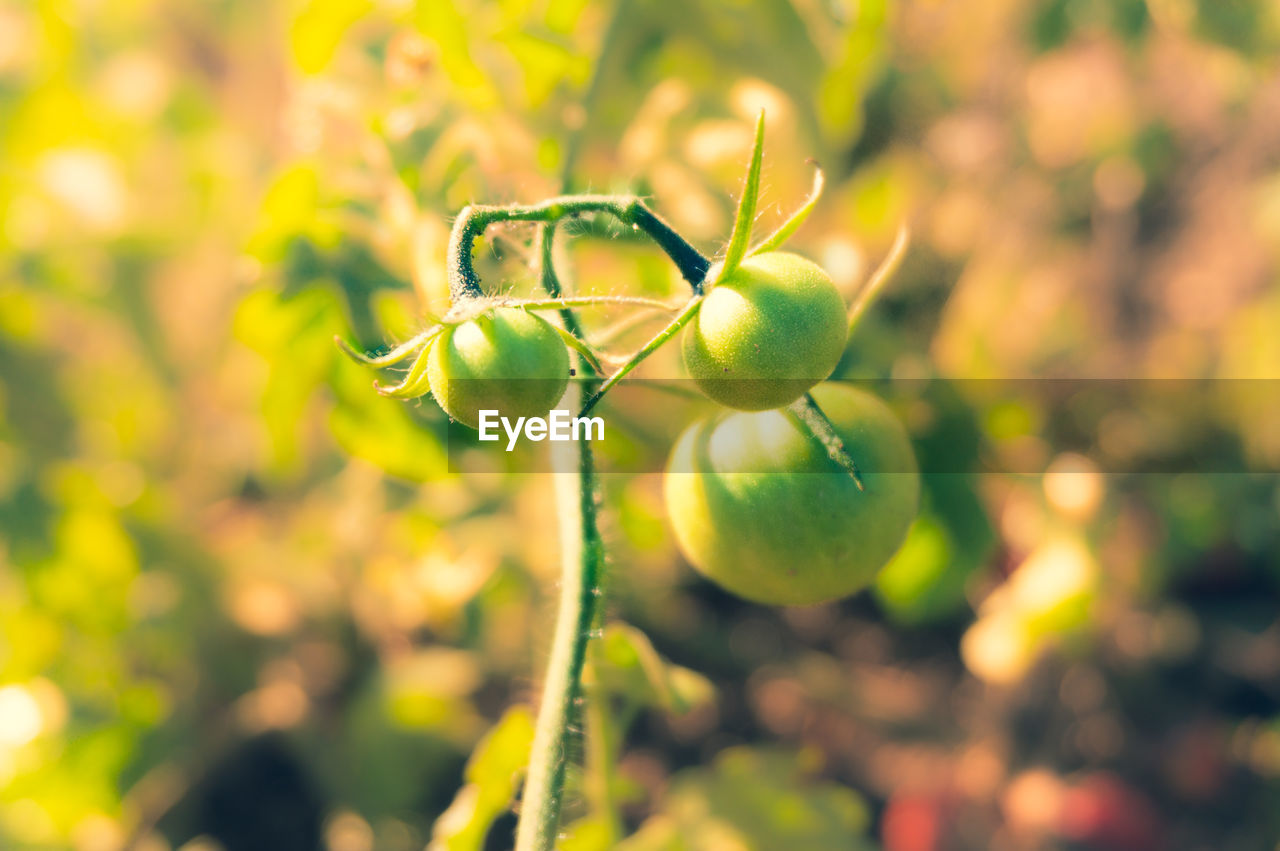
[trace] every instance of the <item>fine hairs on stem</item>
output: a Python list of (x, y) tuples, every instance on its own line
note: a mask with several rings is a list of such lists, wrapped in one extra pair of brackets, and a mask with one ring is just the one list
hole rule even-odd
[[(519, 851), (552, 851), (557, 835), (569, 749), (569, 739), (577, 702), (582, 692), (581, 677), (589, 639), (597, 614), (604, 560), (603, 544), (598, 527), (593, 453), (589, 441), (551, 444), (554, 485), (562, 559), (560, 596), (548, 665), (543, 685), (517, 830), (516, 847)], [(554, 221), (539, 227), (542, 288), (554, 299), (564, 294), (553, 264)], [(598, 381), (593, 367), (579, 354), (577, 366), (588, 379), (580, 386), (571, 386), (569, 393), (580, 396), (593, 392)], [(559, 310), (568, 333), (580, 334), (581, 325), (571, 307), (564, 306)]]
[(451, 232), (447, 255), (451, 297), (455, 304), (484, 295), (472, 259), (475, 240), (492, 224), (512, 221), (555, 223), (564, 218), (590, 213), (606, 213), (648, 235), (672, 260), (695, 293), (699, 292), (711, 262), (674, 230), (638, 197), (625, 195), (565, 195), (526, 205), (493, 206), (471, 205), (460, 212)]

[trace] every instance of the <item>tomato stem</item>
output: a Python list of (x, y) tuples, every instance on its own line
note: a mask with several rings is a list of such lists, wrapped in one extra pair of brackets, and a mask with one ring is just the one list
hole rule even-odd
[(695, 316), (702, 303), (703, 295), (696, 293), (684, 306), (679, 313), (656, 335), (617, 369), (587, 400), (580, 412), (579, 416), (584, 416), (593, 409), (603, 396), (642, 361), (668, 341)]
[(554, 223), (564, 218), (592, 213), (606, 213), (648, 235), (670, 257), (696, 294), (700, 292), (710, 261), (634, 195), (559, 195), (535, 204), (502, 206), (469, 205), (461, 211), (452, 229), (447, 254), (451, 298), (456, 303), (484, 296), (473, 262), (474, 242), (490, 224), (514, 221)]
[(611, 295), (587, 295), (544, 299), (501, 299), (493, 301), (495, 306), (514, 307), (530, 310), (549, 309), (558, 309), (570, 307), (609, 306), (623, 305), (661, 309), (671, 311), (679, 309), (680, 305), (676, 305), (657, 299), (633, 296)]
[[(588, 646), (599, 608), (604, 560), (604, 545), (598, 528), (594, 460), (589, 440), (550, 444), (562, 551), (562, 573), (560, 599), (523, 795), (515, 848), (519, 851), (552, 851), (557, 838), (572, 724), (582, 693), (581, 679)], [(555, 299), (561, 296), (562, 288), (553, 266), (554, 220), (539, 227), (542, 288)], [(579, 355), (576, 364), (588, 381), (569, 392), (580, 399), (593, 392), (597, 374), (589, 362)], [(560, 308), (566, 331), (579, 337), (582, 328), (571, 307)]]
[(822, 446), (828, 457), (850, 475), (860, 491), (865, 491), (865, 486), (856, 462), (848, 452), (834, 425), (810, 393), (806, 393), (786, 409), (808, 435)]
[(587, 649), (597, 611), (604, 560), (603, 544), (597, 526), (593, 455), (588, 441), (552, 443), (552, 458), (562, 553), (562, 573), (559, 605), (523, 795), (516, 842), (516, 851), (552, 851), (557, 836), (566, 769), (570, 759), (569, 736), (582, 692), (581, 678)]

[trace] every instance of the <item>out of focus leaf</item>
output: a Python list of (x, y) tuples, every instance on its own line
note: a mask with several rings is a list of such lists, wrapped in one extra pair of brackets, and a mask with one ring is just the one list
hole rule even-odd
[(477, 851), (483, 847), (486, 834), (495, 819), (510, 805), (528, 761), (534, 730), (532, 714), (523, 704), (510, 709), (478, 744), (465, 769), (466, 782), (447, 811), (437, 820), (428, 851)]
[(499, 34), (498, 39), (510, 52), (523, 72), (526, 98), (530, 107), (537, 109), (544, 106), (557, 87), (564, 84), (566, 80), (581, 84), (589, 74), (590, 66), (584, 57), (575, 55), (566, 45), (525, 32), (510, 31)]
[(858, 793), (837, 784), (812, 780), (820, 759), (815, 752), (792, 754), (737, 746), (721, 753), (710, 768), (683, 770), (673, 780), (656, 813), (636, 833), (618, 846), (618, 851), (719, 851), (726, 848), (753, 851), (796, 848), (855, 851), (874, 847), (864, 836), (871, 816)]
[(854, 19), (845, 31), (845, 40), (839, 62), (829, 70), (821, 83), (817, 106), (820, 119), (827, 134), (841, 138), (855, 136), (861, 131), (863, 118), (862, 107), (865, 94), (882, 68), (888, 13), (887, 0), (868, 0), (854, 5)]
[(295, 61), (304, 72), (311, 74), (321, 71), (330, 63), (346, 31), (373, 8), (373, 3), (368, 0), (309, 0), (294, 22), (290, 35), (290, 43)]
[(616, 844), (613, 827), (603, 817), (591, 816), (574, 822), (563, 829), (561, 838), (557, 844), (557, 851), (612, 851)]
[(681, 715), (714, 699), (714, 689), (710, 682), (696, 672), (670, 663), (662, 659), (643, 632), (626, 624), (614, 623), (605, 628), (603, 636), (591, 645), (592, 670), (598, 685), (610, 692), (624, 695), (639, 705), (652, 706)]
[(265, 358), (270, 366), (262, 403), (262, 413), (271, 441), (273, 466), (279, 471), (294, 470), (304, 454), (300, 445), (304, 413), (314, 402), (316, 392), (339, 354), (331, 339), (343, 326), (336, 296), (331, 290), (309, 289), (287, 299), (261, 289), (242, 302), (235, 321), (236, 335)]
[(954, 553), (953, 545), (946, 531), (933, 516), (922, 514), (913, 524), (900, 550), (878, 575), (874, 586), (878, 599), (900, 619), (907, 620), (917, 616), (921, 608), (920, 601), (940, 581), (951, 564)]
[(429, 400), (421, 402), (407, 402), (386, 398), (374, 392), (367, 370), (343, 363), (338, 371), (344, 375), (334, 383), (338, 399), (329, 417), (329, 425), (338, 443), (349, 453), (375, 465), (393, 476), (419, 482), (440, 478), (447, 469), (447, 461), (439, 439), (433, 432), (420, 426), (405, 406), (416, 404), (435, 404)]
[(284, 259), (291, 241), (315, 227), (320, 191), (319, 176), (316, 168), (307, 163), (300, 163), (282, 171), (274, 178), (263, 199), (255, 231), (252, 235), (247, 246), (251, 254), (264, 261), (279, 262)]
[(472, 56), (469, 34), (469, 20), (454, 0), (439, 0), (435, 2), (419, 4), (414, 13), (421, 32), (436, 45), (442, 69), (460, 93), (475, 108), (493, 107), (499, 100), (497, 92), (485, 73)]
[(877, 598), (897, 621), (910, 624), (941, 620), (969, 610), (965, 590), (969, 579), (987, 563), (995, 544), (995, 536), (969, 476), (952, 473), (937, 473), (922, 475), (926, 503), (899, 551), (879, 574), (873, 587)]

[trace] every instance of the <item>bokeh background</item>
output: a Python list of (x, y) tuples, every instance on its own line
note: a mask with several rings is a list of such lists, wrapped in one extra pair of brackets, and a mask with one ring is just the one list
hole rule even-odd
[[(445, 303), (443, 252), (451, 215), (467, 202), (535, 201), (562, 188), (639, 191), (707, 253), (727, 237), (757, 109), (768, 109), (763, 220), (774, 223), (807, 192), (812, 157), (826, 168), (829, 192), (791, 245), (823, 263), (851, 295), (908, 222), (915, 238), (897, 280), (854, 338), (841, 374), (933, 379), (895, 401), (926, 465), (940, 453), (965, 468), (926, 476), (925, 508), (904, 550), (869, 593), (819, 609), (779, 610), (741, 603), (695, 577), (672, 547), (655, 475), (609, 476), (604, 483), (610, 567), (606, 636), (592, 664), (592, 694), (611, 709), (572, 775), (565, 847), (649, 849), (1276, 849), (1280, 835), (1280, 334), (1280, 6), (1267, 0), (799, 1), (406, 0), (10, 0), (0, 6), (0, 840), (4, 849), (372, 851), (509, 848), (512, 788), (546, 651), (558, 562), (547, 475), (449, 473), (440, 411), (378, 398), (368, 372), (338, 355), (334, 334), (372, 348), (410, 334)], [(1003, 380), (1108, 377), (1210, 381), (1206, 405), (1085, 410), (1086, 438), (1064, 449), (1057, 439), (1073, 409)], [(668, 295), (681, 285), (660, 253), (603, 223), (582, 223), (561, 259), (582, 290)], [(495, 230), (480, 254), (486, 280), (518, 291), (530, 281), (527, 230)], [(652, 405), (629, 413), (635, 445), (656, 441)], [(1160, 474), (1131, 473), (1135, 457), (1166, 459)], [(648, 374), (679, 373), (670, 352)]]

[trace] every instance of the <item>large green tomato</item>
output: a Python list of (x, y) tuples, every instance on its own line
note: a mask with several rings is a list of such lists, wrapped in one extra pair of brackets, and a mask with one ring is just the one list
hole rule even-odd
[[(711, 289), (682, 337), (685, 367), (706, 395), (726, 406), (741, 410), (763, 410), (787, 405), (833, 372), (844, 350), (848, 331), (845, 304), (829, 275), (819, 265), (792, 253), (768, 252), (745, 259), (739, 267)], [(717, 272), (714, 266), (707, 278), (712, 281)]]
[(864, 492), (786, 412), (728, 413), (694, 423), (680, 437), (669, 460), (664, 480), (665, 503), (681, 551), (697, 570), (726, 589), (749, 600), (772, 605), (810, 605), (840, 598), (866, 587), (899, 548), (916, 513), (920, 486), (914, 454), (904, 429), (885, 404), (869, 393), (844, 385), (826, 384), (813, 389), (814, 397), (834, 425), (863, 476)]
[(480, 410), (495, 410), (507, 418), (543, 416), (563, 397), (569, 375), (569, 360), (566, 345), (555, 329), (545, 320), (523, 309), (498, 307), (466, 322), (445, 329), (432, 343), (428, 358), (428, 381), (433, 397), (451, 417), (472, 428), (478, 428)]

